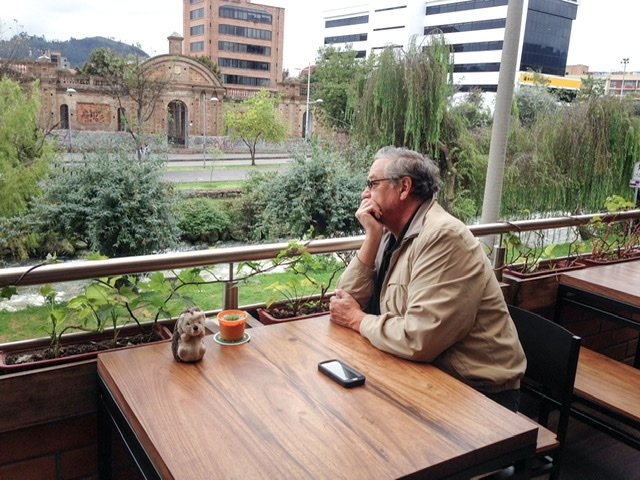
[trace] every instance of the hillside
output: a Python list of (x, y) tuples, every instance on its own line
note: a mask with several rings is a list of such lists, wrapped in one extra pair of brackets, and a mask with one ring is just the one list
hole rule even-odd
[(134, 54), (144, 58), (149, 57), (142, 49), (117, 41), (102, 37), (94, 37), (79, 39), (72, 38), (65, 41), (48, 41), (44, 36), (40, 37), (24, 34), (14, 36), (9, 40), (0, 40), (0, 58), (15, 60), (26, 59), (35, 60), (47, 50), (59, 50), (68, 60), (71, 66), (75, 68), (80, 67), (89, 60), (90, 52), (98, 48), (110, 48), (122, 55)]

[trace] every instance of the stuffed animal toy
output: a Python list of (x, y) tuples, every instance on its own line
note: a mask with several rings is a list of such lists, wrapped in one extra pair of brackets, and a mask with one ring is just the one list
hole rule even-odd
[(205, 322), (206, 318), (203, 311), (197, 307), (192, 307), (183, 311), (176, 322), (172, 339), (172, 352), (176, 361), (183, 362), (196, 362), (201, 360), (205, 352), (205, 347), (203, 340), (205, 333)]

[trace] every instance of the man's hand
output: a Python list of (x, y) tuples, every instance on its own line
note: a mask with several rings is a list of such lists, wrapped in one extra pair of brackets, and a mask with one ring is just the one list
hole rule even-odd
[(364, 198), (361, 203), (355, 215), (357, 219), (364, 229), (366, 234), (376, 234), (378, 237), (382, 235), (383, 225), (380, 220), (382, 215), (382, 212), (379, 205), (370, 198)]
[(347, 327), (359, 332), (361, 322), (365, 315), (357, 301), (349, 294), (343, 290), (337, 289), (334, 296), (330, 300), (330, 317), (331, 321), (339, 325)]

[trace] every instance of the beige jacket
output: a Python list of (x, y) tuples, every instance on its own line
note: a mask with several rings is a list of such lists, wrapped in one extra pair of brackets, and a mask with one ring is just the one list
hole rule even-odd
[[(379, 349), (410, 360), (431, 362), (469, 385), (486, 392), (495, 392), (518, 388), (526, 367), (526, 359), (490, 262), (481, 245), (464, 224), (446, 212), (436, 201), (424, 203), (414, 217), (401, 244), (393, 253), (381, 292), (381, 315), (366, 315), (360, 326), (360, 333)], [(366, 306), (374, 289), (375, 271), (364, 265), (355, 257), (340, 279), (338, 286), (353, 295), (362, 307)], [(385, 235), (378, 251), (376, 266), (380, 264), (386, 240)]]

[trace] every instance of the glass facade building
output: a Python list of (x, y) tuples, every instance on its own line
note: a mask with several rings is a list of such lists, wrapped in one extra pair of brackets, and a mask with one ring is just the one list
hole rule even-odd
[(565, 72), (572, 24), (576, 17), (577, 5), (560, 0), (530, 0), (527, 14), (520, 68), (521, 71), (533, 70), (541, 73), (564, 76)]

